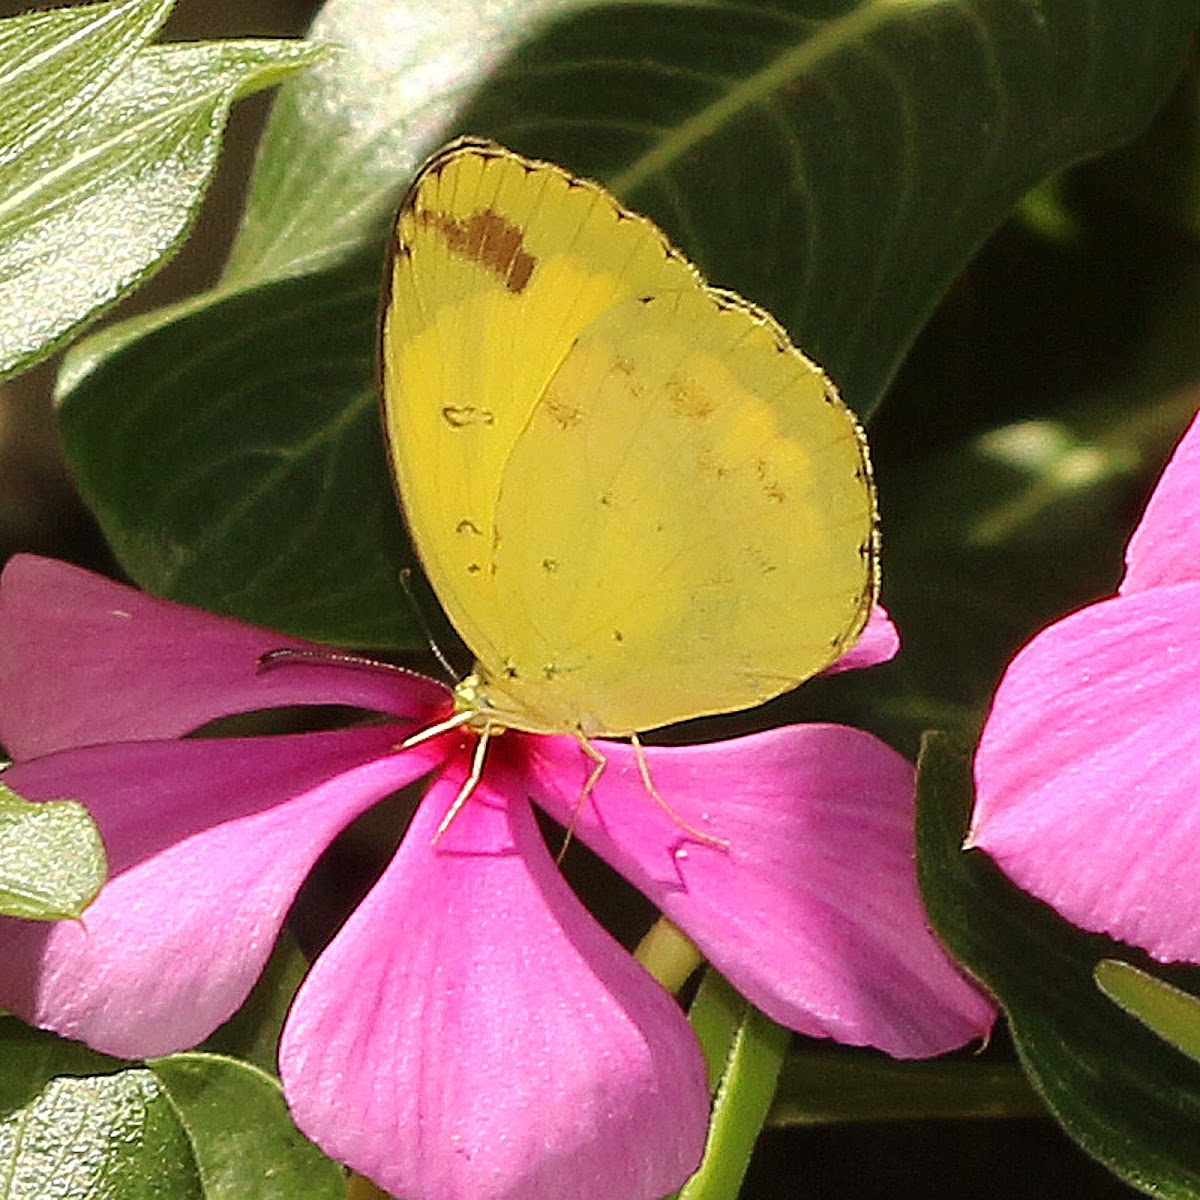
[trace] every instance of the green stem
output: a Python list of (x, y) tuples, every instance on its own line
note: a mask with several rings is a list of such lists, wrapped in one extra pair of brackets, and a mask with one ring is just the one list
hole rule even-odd
[(771, 1105), (778, 1073), (791, 1039), (789, 1031), (769, 1020), (736, 992), (723, 978), (710, 968), (704, 978), (689, 1014), (708, 1064), (713, 1107), (705, 1153), (701, 1165), (673, 1200), (736, 1200), (758, 1135)]
[(704, 961), (698, 949), (674, 924), (664, 917), (660, 917), (642, 939), (635, 952), (635, 957), (650, 974), (672, 993), (677, 993)]

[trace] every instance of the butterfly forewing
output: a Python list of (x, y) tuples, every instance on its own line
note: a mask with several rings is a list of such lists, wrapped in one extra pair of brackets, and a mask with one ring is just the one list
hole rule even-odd
[(457, 630), (488, 671), (502, 671), (508, 648), (499, 644), (499, 613), (508, 601), (494, 585), (495, 510), (502, 473), (515, 441), (578, 334), (622, 297), (689, 284), (693, 273), (650, 223), (626, 217), (604, 189), (577, 181), (554, 166), (530, 163), (493, 144), (466, 140), (446, 148), (422, 170), (400, 210), (382, 333), (382, 364), (386, 430), (406, 518), (426, 572)]

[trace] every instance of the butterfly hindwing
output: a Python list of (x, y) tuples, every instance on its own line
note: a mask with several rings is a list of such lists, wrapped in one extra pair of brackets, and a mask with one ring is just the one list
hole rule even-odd
[(496, 590), (506, 598), (499, 620), (511, 678), (495, 685), (541, 714), (565, 713), (588, 733), (624, 734), (703, 714), (748, 707), (780, 693), (832, 663), (857, 635), (870, 609), (874, 511), (861, 437), (823, 374), (790, 347), (770, 318), (738, 302), (698, 288), (617, 304), (589, 326), (566, 357), (513, 448), (502, 478), (497, 514)]

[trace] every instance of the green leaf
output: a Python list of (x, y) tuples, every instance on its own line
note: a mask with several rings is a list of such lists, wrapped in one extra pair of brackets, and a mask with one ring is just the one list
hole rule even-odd
[[(590, 6), (577, 0), (472, 0), (460, 5), (421, 5), (402, 0), (328, 0), (314, 22), (309, 36), (339, 48), (316, 67), (304, 83), (280, 90), (263, 137), (241, 229), (230, 256), (223, 287), (240, 287), (284, 276), (323, 270), (371, 247), (381, 249), (401, 194), (417, 165), (456, 130), (465, 127), (463, 114), (475, 89), (495, 89), (516, 99), (517, 89), (503, 80), (530, 45), (538, 42), (547, 23)], [(547, 110), (534, 98), (525, 114), (534, 119)]]
[(130, 62), (140, 46), (149, 41), (171, 10), (175, 0), (123, 0), (19, 15), (0, 20), (0, 146), (4, 146), (5, 181), (28, 183), (38, 174), (34, 154), (39, 143), (95, 99)]
[(0, 915), (38, 920), (78, 918), (98, 893), (106, 879), (107, 861), (100, 834), (86, 809), (78, 802), (63, 800), (35, 803), (25, 800), (0, 783)]
[(1125, 962), (1105, 958), (1095, 966), (1094, 979), (1101, 991), (1128, 1013), (1183, 1053), (1200, 1062), (1200, 998)]
[[(1200, 1064), (1178, 1052), (1103, 996), (1093, 983), (1093, 972), (1100, 959), (1131, 956), (1129, 948), (1070, 926), (1046, 906), (1017, 890), (981, 852), (961, 850), (973, 798), (970, 743), (948, 735), (929, 735), (920, 757), (918, 791), (918, 854), (922, 886), (931, 920), (953, 952), (1003, 1003), (1024, 1069), (1052, 1112), (1078, 1144), (1128, 1182), (1153, 1196), (1192, 1200), (1200, 1191)], [(1174, 970), (1172, 976), (1196, 984), (1200, 973)]]
[(105, 1059), (73, 1044), (22, 1027), (13, 1019), (0, 1020), (0, 1110), (6, 1114), (0, 1122), (0, 1200), (159, 1200), (206, 1200), (188, 1138), (160, 1081), (151, 1071)]
[(430, 10), (378, 0), (331, 0), (313, 32), (348, 49), (284, 91), (268, 131), (231, 272), (243, 280), (303, 269), (358, 248), (392, 209), (410, 168), (451, 131), (479, 132), (604, 180), (633, 205), (657, 218), (718, 283), (738, 288), (782, 318), (800, 344), (828, 368), (856, 408), (869, 412), (913, 337), (961, 266), (1022, 194), (1049, 172), (1133, 136), (1147, 122), (1179, 71), (1200, 7), (1192, 0), (1129, 7), (1113, 0), (1046, 0), (1031, 6), (996, 0), (845, 1), (834, 5), (798, 0), (766, 10), (753, 4), (625, 7), (616, 21), (609, 5), (567, 0), (517, 0)]
[(778, 1075), (792, 1035), (756, 1009), (712, 969), (707, 970), (688, 1014), (707, 1060), (713, 1107), (705, 1153), (699, 1169), (676, 1195), (675, 1200), (735, 1200), (772, 1101)]
[(129, 1064), (97, 1053), (79, 1043), (58, 1038), (52, 1034), (30, 1028), (13, 1017), (0, 1014), (0, 1117), (5, 1117), (35, 1101), (47, 1083), (58, 1075), (79, 1076), (113, 1074), (127, 1068)]
[[(73, 451), (77, 485), (120, 556), (149, 591), (325, 641), (380, 648), (402, 642), (413, 621), (400, 584), (400, 567), (411, 561), (381, 442), (371, 354), (377, 289), (351, 268), (332, 275), (279, 281), (257, 291), (236, 294), (151, 333), (99, 367), (61, 412), (63, 434)], [(90, 403), (84, 395), (113, 396), (118, 390), (126, 397), (120, 421), (106, 403)]]
[(149, 1067), (172, 1102), (193, 1147), (205, 1200), (344, 1200), (345, 1178), (342, 1168), (321, 1154), (296, 1128), (286, 1108), (278, 1081), (255, 1067), (215, 1055), (192, 1052), (154, 1061)]
[(1107, 192), (1115, 193), (1134, 208), (1193, 237), (1200, 233), (1200, 111), (1197, 100), (1200, 89), (1200, 63), (1194, 55), (1189, 57), (1184, 73), (1169, 101), (1160, 111), (1146, 133), (1133, 144), (1111, 155), (1091, 182)]
[(136, 1066), (92, 1052), (83, 1046), (25, 1027), (11, 1017), (0, 1019), (0, 1200), (295, 1200), (343, 1200), (346, 1185), (342, 1168), (326, 1158), (297, 1131), (287, 1111), (278, 1081), (253, 1066), (213, 1054), (187, 1053)]
[(830, 4), (625, 6), (551, 0), (416, 7), (391, 0), (334, 0), (315, 28), (345, 47), (282, 91), (260, 154), (246, 217), (226, 278), (214, 293), (111, 331), (75, 355), (61, 381), (63, 441), (85, 496), (125, 568), (148, 589), (325, 640), (374, 646), (413, 645), (413, 623), (394, 580), (400, 536), (371, 404), (378, 277), (389, 217), (421, 156), (452, 133), (468, 128), (606, 180), (630, 203), (656, 217), (712, 277), (774, 310), (805, 349), (825, 364), (860, 413), (870, 412), (916, 333), (956, 274), (1023, 192), (1049, 172), (1133, 136), (1168, 90), (1200, 11), (1197, 0), (1164, 0), (1134, 7), (1115, 0), (926, 0)]
[(115, 0), (111, 3), (23, 15), (0, 21), (0, 277), (6, 282), (0, 316), (0, 377), (29, 366), (59, 345), (88, 320), (136, 286), (177, 247), (189, 229), (213, 170), (228, 109), (236, 98), (274, 84), (314, 58), (313, 46), (265, 41), (146, 47), (172, 6), (171, 0)]

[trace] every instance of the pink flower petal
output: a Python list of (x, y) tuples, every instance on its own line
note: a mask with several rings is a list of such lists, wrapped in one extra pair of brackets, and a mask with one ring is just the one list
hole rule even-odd
[(646, 751), (652, 782), (678, 819), (729, 842), (726, 850), (691, 837), (653, 801), (640, 777), (632, 747), (616, 743), (597, 744), (609, 761), (591, 801), (576, 812), (589, 763), (571, 739), (538, 739), (529, 752), (540, 789), (534, 798), (639, 888), (697, 943), (702, 952), (743, 994), (774, 1019), (803, 1033), (877, 1047), (901, 1058), (938, 1054), (984, 1034), (994, 1019), (993, 1008), (958, 972), (927, 926), (914, 871), (913, 769), (902, 757), (868, 734), (841, 726), (811, 725), (782, 728), (730, 741), (680, 748), (650, 747)]
[(281, 663), (261, 670), (259, 656), (278, 648), (310, 648), (310, 644), (234, 620), (158, 599), (66, 563), (20, 554), (9, 561), (0, 580), (0, 740), (18, 761), (87, 744), (179, 736), (220, 715), (295, 704), (345, 704), (428, 722), (450, 703), (447, 690), (416, 675), (328, 662)]
[(491, 786), (479, 789), (435, 848), (432, 834), (462, 776), (442, 780), (430, 791), (387, 873), (317, 962), (296, 999), (281, 1045), (280, 1064), (286, 1095), (299, 1126), (327, 1152), (406, 1200), (652, 1200), (676, 1188), (697, 1165), (704, 1144), (708, 1106), (704, 1067), (698, 1045), (677, 1005), (579, 905), (548, 856), (517, 778), (503, 771), (500, 746), (487, 768)]
[(0, 1005), (34, 1024), (86, 1042), (98, 1050), (125, 1057), (147, 1057), (176, 1051), (198, 1043), (239, 1007), (263, 967), (296, 891), (319, 854), (342, 827), (372, 803), (430, 770), (446, 750), (427, 745), (396, 755), (397, 727), (374, 727), (292, 737), (126, 743), (69, 751), (10, 769), (4, 781), (30, 799), (71, 796), (87, 804), (100, 826), (110, 857), (110, 879), (81, 920), (45, 924), (0, 917)]
[(969, 844), (986, 850), (1018, 885), (1051, 904), (1073, 923), (1140, 945), (1160, 959), (1200, 962), (1200, 922), (1197, 918), (1197, 847), (1200, 843), (1200, 653), (1200, 583), (1155, 588), (1090, 606), (1041, 632), (1010, 664), (996, 695), (975, 759), (977, 798)]
[(1185, 582), (1200, 582), (1200, 419), (1196, 419), (1185, 434), (1163, 472), (1126, 551), (1127, 572), (1121, 586), (1121, 593), (1129, 594), (1153, 587)]
[(872, 609), (868, 622), (854, 646), (823, 673), (830, 674), (873, 666), (889, 661), (898, 653), (900, 646), (899, 634), (885, 609), (877, 603)]

